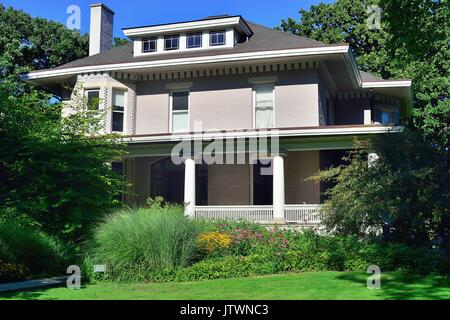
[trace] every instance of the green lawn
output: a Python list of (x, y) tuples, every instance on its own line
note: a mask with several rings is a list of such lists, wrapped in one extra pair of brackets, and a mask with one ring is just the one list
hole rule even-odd
[(234, 299), (238, 300), (261, 299), (450, 299), (450, 277), (430, 276), (423, 277), (401, 273), (386, 273), (382, 275), (381, 289), (367, 289), (366, 284), (367, 274), (351, 272), (310, 272), (312, 273), (291, 274), (237, 279), (204, 281), (200, 282), (152, 284), (102, 284), (88, 285), (79, 290), (72, 290), (64, 288), (43, 289), (29, 292), (19, 292), (0, 294), (0, 299), (63, 299), (67, 300), (100, 299), (147, 299), (151, 300), (164, 299), (170, 300), (183, 299), (191, 300), (200, 299)]

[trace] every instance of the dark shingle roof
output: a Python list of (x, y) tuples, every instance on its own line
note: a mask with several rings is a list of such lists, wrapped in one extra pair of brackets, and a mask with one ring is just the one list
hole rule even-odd
[(365, 82), (384, 81), (385, 80), (379, 77), (364, 71), (362, 71), (360, 70), (361, 77), (364, 82)]
[(63, 69), (79, 67), (104, 65), (124, 63), (173, 59), (219, 55), (277, 50), (306, 48), (330, 46), (314, 40), (273, 29), (247, 21), (247, 23), (254, 33), (247, 41), (237, 43), (234, 48), (214, 49), (209, 49), (193, 51), (186, 51), (174, 53), (172, 52), (165, 54), (148, 55), (139, 57), (133, 57), (133, 43), (131, 42), (102, 53), (74, 61), (60, 66), (54, 69)]

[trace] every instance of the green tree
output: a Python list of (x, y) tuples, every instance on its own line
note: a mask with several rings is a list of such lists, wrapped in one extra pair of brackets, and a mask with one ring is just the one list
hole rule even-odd
[(114, 40), (113, 47), (116, 47), (124, 45), (130, 42), (127, 39), (123, 38), (115, 37)]
[(385, 29), (385, 22), (382, 18), (381, 24), (379, 29), (373, 28), (368, 24), (370, 11), (369, 7), (378, 3), (376, 0), (338, 0), (334, 3), (321, 3), (317, 6), (313, 5), (308, 10), (300, 9), (300, 20), (297, 22), (294, 18), (283, 19), (278, 29), (310, 38), (329, 44), (348, 43), (357, 60), (359, 67), (364, 71), (370, 72), (385, 77), (391, 77), (392, 73), (389, 66), (389, 57), (386, 48), (386, 42), (389, 36)]
[(91, 226), (98, 221), (110, 210), (120, 204), (116, 199), (122, 188), (122, 179), (113, 172), (107, 163), (123, 154), (124, 147), (115, 135), (97, 135), (104, 124), (104, 113), (88, 110), (86, 98), (76, 94), (70, 106), (71, 114), (61, 118), (61, 109), (66, 106), (59, 104), (52, 105), (36, 92), (15, 97), (0, 86), (0, 220), (12, 220), (37, 228), (66, 240), (76, 241), (86, 234)]
[(51, 21), (41, 18), (35, 18), (24, 12), (10, 7), (6, 8), (0, 2), (0, 82), (13, 81), (15, 85), (23, 85), (17, 81), (20, 73), (41, 69), (51, 68), (87, 56), (89, 48), (89, 39), (87, 35), (82, 35), (77, 31), (70, 30), (60, 23)]
[(432, 142), (439, 141), (440, 145), (448, 148), (448, 142), (450, 138), (450, 132), (448, 126), (450, 122), (450, 22), (450, 4), (448, 0), (383, 0), (379, 3), (383, 8), (383, 18), (386, 22), (386, 29), (391, 36), (387, 42), (387, 46), (393, 69), (398, 77), (413, 79), (414, 103), (414, 125), (423, 129), (424, 134), (428, 135)]
[[(351, 153), (346, 159), (345, 165), (320, 172), (313, 180), (331, 182), (336, 185), (327, 192), (328, 199), (324, 207), (324, 222), (328, 229), (344, 235), (357, 235), (361, 237), (382, 233), (384, 239), (413, 244), (436, 244), (448, 249), (450, 244), (450, 184), (450, 176), (448, 168), (448, 151), (431, 145), (422, 132), (405, 129), (404, 133), (379, 135), (367, 139), (354, 142), (359, 149)], [(378, 161), (369, 166), (367, 158), (367, 154), (376, 150), (379, 157)]]

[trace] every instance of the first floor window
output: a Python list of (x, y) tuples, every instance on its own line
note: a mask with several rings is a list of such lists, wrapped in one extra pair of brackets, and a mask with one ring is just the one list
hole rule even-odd
[(189, 125), (188, 121), (189, 121), (188, 115), (189, 111), (189, 91), (183, 91), (181, 92), (172, 92), (172, 132), (184, 132), (188, 131)]
[(112, 131), (115, 132), (123, 132), (124, 130), (124, 124), (125, 102), (125, 91), (123, 90), (113, 90), (112, 103)]
[(254, 90), (255, 124), (255, 128), (270, 128), (274, 127), (274, 85), (257, 85)]
[(87, 103), (88, 110), (93, 111), (99, 110), (100, 98), (100, 90), (98, 89), (91, 89), (86, 91)]
[(225, 31), (215, 31), (210, 33), (210, 45), (213, 46), (225, 45), (226, 38), (225, 35), (226, 34)]
[(144, 39), (142, 42), (142, 49), (143, 53), (152, 52), (156, 51), (157, 49), (157, 38), (150, 38), (148, 39)]
[(165, 37), (165, 50), (174, 50), (178, 49), (179, 45), (179, 37), (178, 35), (176, 36), (169, 36)]

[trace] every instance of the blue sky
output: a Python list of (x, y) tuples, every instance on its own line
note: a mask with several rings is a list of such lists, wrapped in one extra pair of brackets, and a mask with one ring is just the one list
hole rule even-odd
[[(279, 25), (282, 18), (292, 17), (298, 19), (300, 8), (308, 8), (313, 4), (317, 4), (321, 2), (334, 2), (329, 0), (322, 1), (318, 0), (145, 0), (104, 0), (105, 4), (115, 11), (115, 36), (124, 37), (120, 28), (199, 19), (210, 15), (229, 14), (240, 14), (249, 20), (271, 27)], [(3, 5), (21, 9), (32, 15), (66, 23), (68, 16), (66, 12), (69, 5), (78, 5), (81, 10), (81, 31), (84, 33), (89, 31), (89, 4), (101, 2), (96, 0), (0, 0)]]

